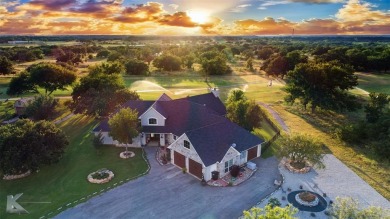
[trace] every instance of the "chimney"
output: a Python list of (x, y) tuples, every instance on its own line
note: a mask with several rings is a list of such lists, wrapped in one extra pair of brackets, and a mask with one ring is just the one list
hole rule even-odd
[(214, 87), (215, 88), (211, 88), (211, 93), (213, 93), (215, 97), (219, 98), (219, 92), (218, 88)]

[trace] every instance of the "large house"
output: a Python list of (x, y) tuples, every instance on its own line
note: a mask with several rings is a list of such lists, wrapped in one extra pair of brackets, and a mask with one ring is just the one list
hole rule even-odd
[[(192, 175), (199, 179), (211, 180), (213, 171), (219, 171), (219, 177), (226, 175), (234, 164), (242, 165), (250, 160), (260, 156), (261, 152), (261, 145), (264, 141), (226, 118), (226, 108), (219, 98), (218, 89), (212, 89), (210, 93), (172, 100), (168, 95), (164, 94), (154, 101), (131, 100), (122, 106), (138, 110), (142, 131), (140, 135), (133, 139), (132, 147), (155, 146), (164, 146), (170, 149), (171, 163), (181, 168), (185, 168)], [(93, 130), (95, 134), (102, 133), (105, 144), (118, 144), (118, 142), (112, 139), (108, 134), (110, 130), (108, 120), (104, 120)]]

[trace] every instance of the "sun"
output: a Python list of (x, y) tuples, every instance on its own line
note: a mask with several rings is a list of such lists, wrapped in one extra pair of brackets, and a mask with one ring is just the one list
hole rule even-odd
[(199, 24), (203, 24), (207, 22), (209, 19), (209, 14), (207, 12), (201, 11), (188, 11), (187, 13), (189, 17), (190, 17), (192, 21)]

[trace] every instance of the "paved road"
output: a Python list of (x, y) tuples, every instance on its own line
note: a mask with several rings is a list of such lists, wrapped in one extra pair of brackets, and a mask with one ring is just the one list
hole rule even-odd
[(146, 149), (151, 167), (151, 171), (148, 175), (129, 182), (77, 206), (60, 213), (56, 218), (140, 218), (167, 218), (171, 219), (176, 218), (236, 218), (240, 216), (243, 210), (247, 209), (254, 205), (266, 196), (276, 189), (273, 184), (275, 179), (281, 180), (280, 174), (277, 167), (278, 163), (276, 157), (265, 159), (259, 158), (254, 161), (259, 167), (258, 171), (247, 181), (236, 187), (219, 187), (201, 186), (200, 182), (191, 176), (181, 173), (180, 169), (172, 165), (160, 166), (154, 158), (155, 148), (150, 147)]
[(284, 121), (276, 111), (270, 107), (271, 106), (267, 104), (262, 102), (258, 102), (258, 104), (259, 104), (267, 109), (268, 112), (271, 113), (271, 114), (277, 122), (278, 122), (285, 132), (289, 133), (290, 131), (288, 127), (285, 123)]

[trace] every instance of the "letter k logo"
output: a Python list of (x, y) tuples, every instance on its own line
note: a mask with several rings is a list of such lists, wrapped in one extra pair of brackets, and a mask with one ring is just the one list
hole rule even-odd
[(8, 195), (7, 198), (7, 205), (6, 212), (9, 213), (19, 213), (17, 214), (26, 213), (30, 213), (24, 209), (21, 205), (16, 202), (23, 194), (24, 193), (19, 193), (14, 196), (12, 195)]

